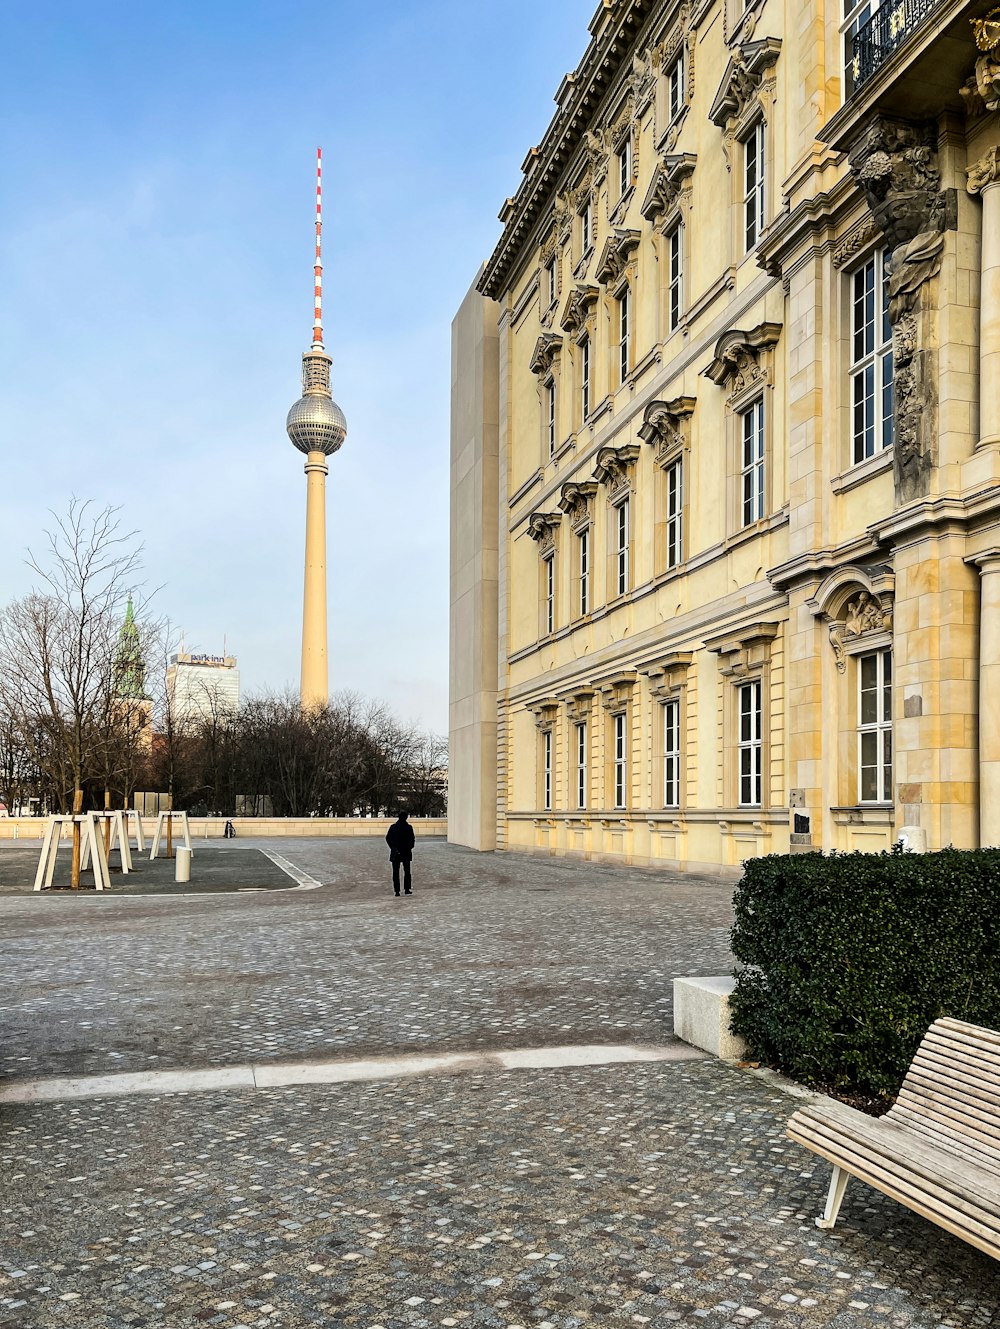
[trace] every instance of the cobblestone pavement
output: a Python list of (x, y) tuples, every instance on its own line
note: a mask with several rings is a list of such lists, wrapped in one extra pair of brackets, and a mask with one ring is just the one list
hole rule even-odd
[(378, 841), (258, 841), (329, 885), (319, 890), (186, 898), (0, 897), (0, 1075), (17, 1078), (381, 1053), (621, 1041), (661, 1042), (672, 1033), (671, 979), (678, 974), (728, 972), (731, 886), (652, 874), (501, 856), (481, 856), (434, 841), (417, 843), (413, 899), (392, 896), (386, 847)]
[[(0, 1108), (0, 1329), (257, 1329), (341, 1324), (369, 1329), (574, 1329), (633, 1325), (776, 1329), (968, 1329), (1000, 1325), (999, 1266), (857, 1182), (850, 1186), (836, 1231), (822, 1234), (811, 1223), (826, 1196), (827, 1166), (783, 1137), (794, 1102), (758, 1076), (711, 1061), (445, 1075), (397, 1081), (60, 1102)], [(419, 844), (415, 899), (393, 899), (381, 845), (326, 842), (270, 845), (328, 885), (319, 890), (188, 899), (0, 898), (0, 1036), (7, 1075), (51, 1074), (399, 1051), (668, 1040), (672, 976), (726, 971), (730, 888), (708, 882), (553, 862), (476, 856), (438, 844)]]
[(782, 1136), (792, 1101), (745, 1072), (711, 1063), (595, 1068), (389, 1083), (20, 1108), (6, 1113), (2, 1152), (0, 1325), (31, 1329), (217, 1326), (221, 1329), (334, 1325), (390, 1328), (460, 1326), (478, 1329), (577, 1329), (581, 1326), (702, 1326), (706, 1329), (866, 1329), (996, 1325), (1000, 1283), (996, 1264), (858, 1183), (849, 1188), (838, 1230), (822, 1234), (811, 1224), (825, 1194), (826, 1168)]

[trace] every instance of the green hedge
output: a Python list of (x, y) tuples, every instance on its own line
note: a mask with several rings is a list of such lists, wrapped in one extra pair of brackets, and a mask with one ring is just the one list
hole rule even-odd
[(749, 861), (736, 893), (732, 949), (737, 960), (749, 968), (739, 974), (731, 1003), (733, 1029), (746, 1039), (752, 1055), (805, 1082), (895, 1094), (923, 1035), (934, 1019), (947, 1015), (1000, 1029), (1000, 850), (947, 851), (930, 854), (880, 853), (775, 855)]

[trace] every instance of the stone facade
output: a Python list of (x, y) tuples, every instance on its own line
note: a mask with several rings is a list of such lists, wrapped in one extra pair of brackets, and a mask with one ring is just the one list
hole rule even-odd
[[(503, 234), (476, 287), (496, 318), (496, 618), (452, 634), (459, 652), (497, 653), (496, 706), (484, 708), (478, 739), (496, 748), (495, 782), (465, 728), (451, 757), (453, 827), (496, 798), (495, 847), (643, 864), (735, 870), (747, 856), (805, 848), (885, 849), (903, 824), (922, 828), (930, 848), (1000, 843), (1000, 28), (980, 4), (941, 0), (918, 11), (882, 9), (856, 33), (788, 0), (603, 0), (581, 66), (559, 86), (557, 113), (501, 214)], [(470, 518), (453, 480), (453, 528)], [(469, 383), (458, 381), (455, 401), (468, 413)]]

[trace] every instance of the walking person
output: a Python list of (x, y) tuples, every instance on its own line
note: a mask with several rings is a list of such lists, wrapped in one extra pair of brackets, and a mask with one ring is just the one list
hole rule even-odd
[(400, 893), (400, 863), (404, 868), (403, 885), (403, 894), (412, 895), (411, 876), (412, 851), (415, 843), (414, 831), (408, 823), (408, 812), (401, 811), (396, 822), (390, 826), (385, 838), (390, 848), (390, 861), (392, 866), (394, 895), (398, 897)]

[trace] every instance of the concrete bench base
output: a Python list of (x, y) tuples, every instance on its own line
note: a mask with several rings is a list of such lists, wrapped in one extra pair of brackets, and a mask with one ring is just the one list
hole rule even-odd
[(730, 1030), (729, 998), (735, 986), (735, 980), (730, 977), (683, 977), (673, 981), (674, 1031), (677, 1037), (720, 1058), (739, 1060), (744, 1058), (746, 1050), (743, 1040)]

